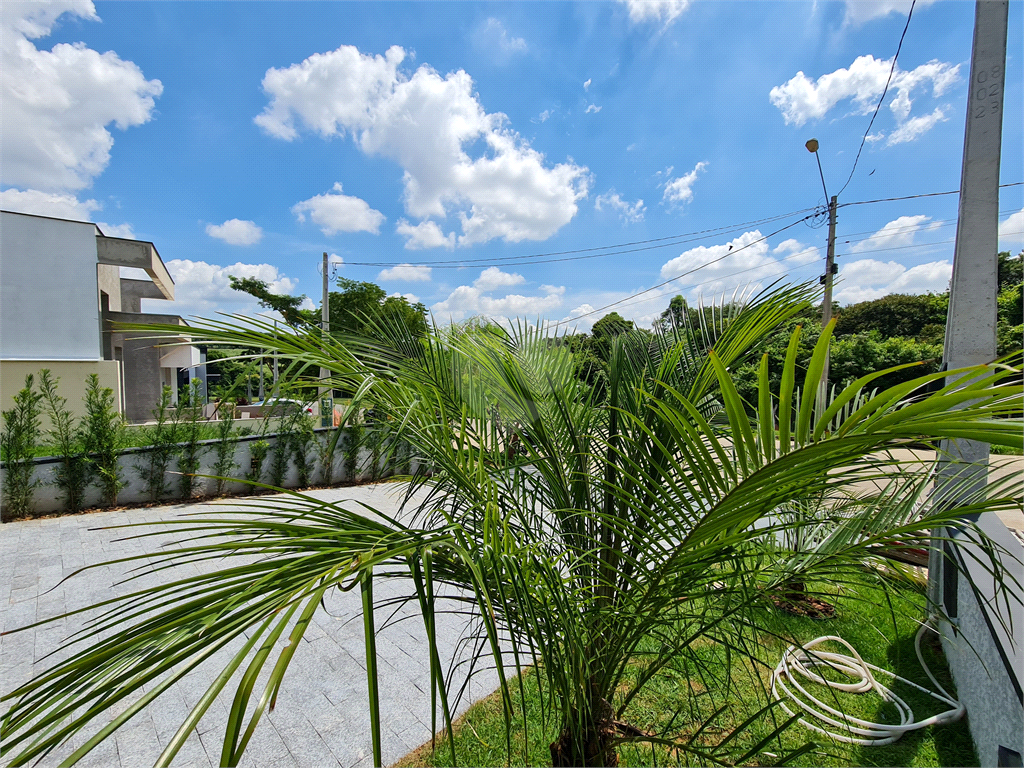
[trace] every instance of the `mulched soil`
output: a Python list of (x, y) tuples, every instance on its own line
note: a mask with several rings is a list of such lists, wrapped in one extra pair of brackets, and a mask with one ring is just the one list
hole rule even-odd
[(820, 620), (830, 619), (836, 617), (836, 608), (831, 604), (810, 596), (799, 597), (795, 599), (779, 596), (772, 596), (771, 601), (778, 609), (790, 614)]

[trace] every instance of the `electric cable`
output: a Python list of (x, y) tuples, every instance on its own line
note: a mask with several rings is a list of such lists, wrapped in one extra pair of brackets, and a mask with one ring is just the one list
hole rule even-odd
[(806, 216), (791, 223), (775, 231), (742, 246), (736, 249), (731, 249), (721, 256), (660, 283), (619, 300), (569, 319), (563, 320), (552, 324), (552, 328), (568, 323), (624, 303), (642, 295), (674, 282), (705, 267), (721, 261), (752, 246), (764, 241), (812, 217)]
[[(878, 199), (863, 201), (856, 201), (845, 203), (840, 203), (837, 208), (886, 202), (902, 201), (907, 200), (931, 197), (952, 195), (961, 193), (959, 189), (945, 192), (925, 193), (896, 197)], [(1016, 182), (998, 185), (1000, 189), (1020, 186), (1024, 185), (1024, 182)]]
[[(803, 726), (841, 742), (866, 746), (881, 746), (897, 742), (905, 733), (930, 726), (954, 722), (962, 718), (966, 710), (964, 705), (942, 687), (925, 662), (921, 649), (921, 640), (925, 632), (932, 628), (935, 617), (931, 616), (919, 629), (915, 636), (915, 652), (923, 670), (938, 692), (929, 689), (890, 671), (866, 662), (849, 642), (838, 636), (821, 636), (801, 646), (790, 645), (771, 674), (771, 694), (789, 715), (797, 714), (786, 703), (794, 704), (808, 716), (797, 721)], [(857, 718), (829, 705), (812, 695), (797, 680), (798, 676), (835, 690), (856, 693), (876, 692), (886, 701), (894, 705), (899, 713), (900, 724), (880, 723)], [(927, 694), (948, 706), (948, 710), (918, 721), (910, 705), (877, 679), (875, 673), (881, 673)], [(812, 670), (817, 667), (830, 669), (853, 679), (849, 684), (832, 681)], [(850, 653), (846, 654), (812, 650), (826, 641), (842, 644)]]
[[(513, 262), (560, 256), (571, 256), (603, 250), (607, 251), (634, 246), (645, 246), (652, 243), (665, 243), (661, 245), (623, 251), (619, 253), (630, 253), (640, 250), (647, 250), (658, 247), (669, 247), (680, 243), (703, 239), (761, 224), (769, 223), (812, 211), (815, 208), (806, 208), (798, 210), (734, 224), (657, 238), (555, 252), (545, 252), (518, 256), (496, 257), (485, 257), (474, 259), (456, 259), (414, 262), (402, 262), (401, 266), (427, 266), (439, 268), (443, 265), (452, 265), (456, 268), (476, 264), (490, 264), (494, 262)], [(345, 265), (354, 266), (378, 266), (389, 267), (400, 266), (392, 262), (372, 262), (350, 261)], [(570, 261), (575, 259), (553, 259), (531, 263), (550, 263), (554, 261)], [(616, 255), (614, 254), (596, 254), (600, 255)]]
[(886, 95), (894, 73), (899, 55), (911, 20), (916, 0), (912, 0), (904, 29), (901, 35), (897, 49), (892, 61), (889, 75), (881, 96), (875, 108), (874, 112), (860, 144), (855, 160), (849, 176), (846, 182), (840, 190), (837, 196), (842, 194), (852, 179), (859, 161), (862, 151), (875, 120)]
[[(675, 286), (672, 291), (657, 294), (634, 301), (630, 300), (644, 292), (625, 297), (623, 306), (632, 306), (664, 298), (681, 289), (698, 287), (704, 285), (762, 269), (763, 265), (758, 265), (725, 275), (721, 275), (697, 283), (686, 283), (680, 286)], [(912, 249), (954, 243), (954, 238), (948, 240), (875, 249), (869, 249), (846, 255), (850, 256), (861, 256), (865, 254), (897, 250)], [(809, 266), (811, 262), (784, 270), (760, 275), (757, 279), (776, 278), (791, 274), (803, 266)], [(590, 312), (552, 324), (552, 327), (563, 324), (570, 324), (577, 319), (593, 313)], [(777, 260), (778, 263), (801, 256), (803, 251)], [(1012, 232), (1006, 234), (1024, 234), (1024, 232)]]

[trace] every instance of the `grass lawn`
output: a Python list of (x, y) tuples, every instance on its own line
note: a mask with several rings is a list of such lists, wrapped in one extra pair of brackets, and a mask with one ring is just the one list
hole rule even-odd
[[(891, 605), (882, 589), (868, 583), (836, 587), (819, 586), (819, 595), (836, 606), (836, 617), (822, 620), (791, 615), (775, 608), (765, 608), (757, 618), (768, 630), (746, 640), (746, 648), (760, 663), (753, 662), (715, 642), (699, 643), (632, 701), (621, 719), (643, 730), (686, 739), (724, 703), (729, 706), (703, 733), (708, 735), (707, 745), (722, 739), (767, 703), (767, 680), (790, 640), (806, 642), (823, 635), (839, 635), (851, 643), (866, 660), (926, 687), (931, 687), (914, 652), (914, 638), (925, 600), (918, 590), (903, 586), (890, 589)], [(550, 765), (549, 744), (557, 737), (557, 724), (543, 716), (535, 669), (524, 673), (526, 724), (524, 740), (523, 703), (516, 681), (510, 681), (517, 713), (512, 725), (512, 754), (509, 760), (500, 698), (495, 694), (473, 706), (455, 725), (458, 764), (471, 766)], [(867, 747), (840, 743), (795, 724), (764, 749), (778, 756), (814, 740), (817, 751), (796, 758), (795, 765), (836, 766), (974, 766), (979, 765), (965, 719), (949, 725), (930, 727), (907, 734), (893, 745)], [(809, 691), (838, 709), (867, 720), (899, 723), (895, 708), (875, 694), (832, 693), (823, 687), (801, 681)], [(700, 765), (696, 758), (659, 747), (624, 745), (619, 747), (620, 765)], [(878, 678), (911, 705), (917, 721), (947, 709), (941, 702), (883, 675)], [(434, 754), (429, 742), (399, 761), (396, 766), (447, 766), (452, 764), (448, 741), (439, 739)], [(934, 674), (948, 691), (955, 692), (937, 642), (924, 640), (924, 655)], [(751, 747), (773, 731), (773, 714), (766, 714), (735, 740)], [(771, 756), (763, 753), (746, 761), (748, 765), (774, 765)], [(785, 719), (785, 713), (775, 709), (776, 721)], [(845, 652), (841, 646), (821, 649)]]

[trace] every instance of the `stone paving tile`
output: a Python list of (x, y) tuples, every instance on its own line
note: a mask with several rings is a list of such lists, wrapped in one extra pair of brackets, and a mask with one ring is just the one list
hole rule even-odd
[[(245, 768), (364, 766), (372, 765), (361, 600), (358, 590), (331, 594), (325, 599), (326, 610), (318, 611), (293, 659), (274, 711), (264, 715), (240, 764)], [(126, 523), (157, 522), (210, 506), (199, 503), (112, 511), (0, 525), (0, 630), (8, 630), (155, 584), (164, 574), (121, 583), (130, 570), (148, 560), (90, 569), (60, 583), (79, 569), (110, 559), (146, 554), (174, 540), (173, 533), (134, 540), (124, 539), (143, 530), (112, 528)], [(375, 613), (385, 764), (391, 763), (430, 738), (430, 680), (425, 634), (415, 601), (400, 608), (379, 608)], [(79, 765), (130, 768), (153, 763), (229, 657), (245, 642), (237, 639), (183, 678), (86, 757)], [(86, 615), (77, 615), (0, 638), (0, 685), (5, 693), (69, 654), (61, 651), (39, 663), (69, 635), (85, 626)], [(205, 768), (218, 765), (233, 689), (229, 685), (187, 738), (172, 765)], [(393, 515), (403, 488), (396, 484), (317, 490), (313, 494), (328, 501), (361, 500)], [(466, 616), (438, 615), (437, 630), (445, 670), (470, 622)], [(43, 768), (57, 765), (106, 721), (99, 717), (87, 734), (77, 735), (38, 764)], [(458, 711), (496, 688), (496, 674), (488, 670), (474, 680)], [(374, 585), (378, 601), (412, 592), (408, 581), (385, 579)], [(183, 568), (176, 576), (214, 570), (215, 562)], [(466, 668), (445, 673), (455, 690), (462, 684)], [(272, 656), (254, 690), (261, 691), (276, 656)]]

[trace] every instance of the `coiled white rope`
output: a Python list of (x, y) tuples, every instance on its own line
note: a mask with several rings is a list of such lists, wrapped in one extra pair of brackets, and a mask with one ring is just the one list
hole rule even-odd
[[(918, 631), (915, 638), (915, 650), (920, 664), (938, 692), (930, 690), (880, 667), (865, 662), (851, 644), (839, 636), (821, 636), (802, 646), (789, 646), (771, 675), (771, 691), (774, 698), (783, 702), (780, 706), (791, 715), (796, 714), (785, 704), (784, 697), (799, 706), (806, 714), (827, 725), (822, 727), (802, 716), (798, 723), (841, 742), (869, 746), (880, 746), (896, 742), (904, 733), (932, 725), (954, 722), (963, 716), (966, 707), (947, 692), (936, 679), (924, 661), (920, 645), (923, 634), (931, 625), (930, 618)], [(798, 676), (836, 690), (857, 693), (874, 691), (897, 708), (900, 716), (900, 724), (877, 723), (854, 717), (828, 705), (811, 695), (798, 681)], [(917, 721), (910, 706), (889, 688), (878, 681), (873, 672), (882, 673), (925, 693), (949, 706), (948, 711)], [(812, 671), (816, 667), (827, 667), (853, 678), (855, 682), (845, 683), (831, 681)], [(811, 650), (826, 642), (834, 642), (843, 645), (853, 655)], [(830, 730), (828, 726), (843, 731)]]

